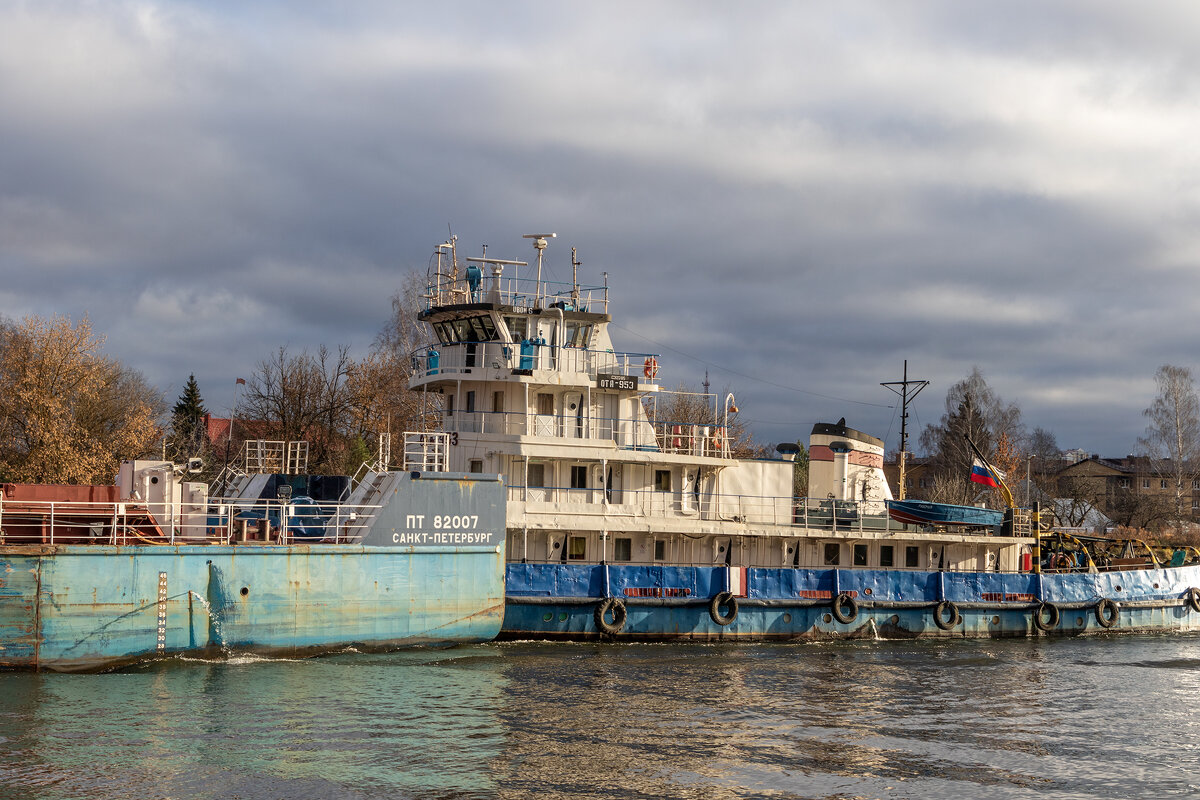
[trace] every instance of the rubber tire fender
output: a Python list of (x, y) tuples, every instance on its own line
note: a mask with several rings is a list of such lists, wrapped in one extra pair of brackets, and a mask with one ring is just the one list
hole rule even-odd
[[(624, 628), (627, 618), (627, 609), (621, 600), (611, 596), (595, 607), (594, 614), (594, 621), (597, 629), (606, 634), (613, 635), (618, 633)], [(611, 623), (607, 621), (606, 616), (611, 610), (613, 619)]]
[[(709, 613), (712, 620), (716, 625), (725, 626), (730, 624), (738, 617), (738, 604), (737, 599), (731, 592), (721, 592), (712, 598), (709, 607)], [(723, 615), (720, 612), (720, 606), (728, 606), (729, 610), (727, 614)]]
[[(837, 621), (842, 624), (848, 624), (854, 621), (858, 617), (859, 611), (859, 606), (855, 598), (847, 592), (840, 592), (833, 600), (831, 607), (832, 614)], [(847, 607), (847, 611), (843, 611), (843, 606)]]
[[(1053, 604), (1042, 600), (1040, 605), (1034, 610), (1033, 617), (1033, 623), (1036, 628), (1044, 632), (1049, 632), (1056, 628), (1060, 621), (1061, 616), (1059, 608)], [(1043, 616), (1048, 610), (1049, 614), (1049, 619), (1044, 621)]]
[(1095, 607), (1095, 615), (1098, 623), (1103, 627), (1107, 629), (1112, 627), (1119, 621), (1120, 611), (1118, 605), (1111, 599), (1104, 597), (1099, 600)]
[(1200, 612), (1200, 588), (1194, 587), (1190, 587), (1185, 595), (1187, 603), (1193, 611)]
[[(943, 600), (934, 608), (933, 617), (935, 623), (938, 628), (945, 631), (949, 631), (956, 627), (962, 620), (958, 607), (951, 601)], [(950, 618), (946, 620), (944, 612), (950, 610)]]

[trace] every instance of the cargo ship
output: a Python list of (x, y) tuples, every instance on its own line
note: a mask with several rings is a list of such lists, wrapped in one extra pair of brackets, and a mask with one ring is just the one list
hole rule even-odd
[(608, 283), (580, 285), (574, 249), (571, 282), (543, 280), (543, 259), (554, 234), (529, 234), (536, 261), (459, 256), (456, 238), (435, 247), (418, 319), (428, 326), (429, 340), (413, 352), (410, 387), (437, 398), (450, 470), (504, 475), (507, 484), (507, 534), (503, 638), (656, 641), (798, 640), (846, 637), (1009, 637), (1200, 629), (1200, 569), (1193, 551), (1163, 559), (1153, 548), (1096, 541), (1051, 531), (1035, 508), (977, 512), (896, 505), (897, 519), (888, 512), (892, 494), (883, 473), (884, 442), (841, 422), (816, 424), (809, 432), (809, 496), (793, 497), (796, 446), (781, 446), (771, 458), (738, 457), (730, 441), (729, 417), (737, 410), (734, 395), (700, 397), (701, 413), (672, 418), (670, 410), (682, 407), (664, 387), (660, 354), (619, 351), (611, 339)]
[(274, 656), (306, 656), (345, 649), (376, 650), (487, 641), (498, 635), (503, 614), (504, 492), (499, 477), (444, 472), (367, 472), (351, 491), (348, 480), (324, 483), (338, 488), (331, 496), (321, 496), (315, 481), (294, 475), (236, 475), (227, 497), (209, 498), (207, 484), (188, 481), (186, 469), (165, 461), (124, 462), (115, 486), (0, 485), (0, 668), (58, 671), (98, 671), (155, 658), (253, 653)]

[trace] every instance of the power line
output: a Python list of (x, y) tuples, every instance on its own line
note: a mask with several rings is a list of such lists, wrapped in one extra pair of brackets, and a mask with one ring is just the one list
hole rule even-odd
[(880, 404), (829, 395), (788, 386), (737, 371), (697, 357), (678, 349), (649, 338), (617, 323), (612, 322), (608, 324), (656, 346), (675, 353), (698, 363), (742, 378), (788, 391), (840, 402), (848, 403), (877, 408), (894, 408), (893, 404)]

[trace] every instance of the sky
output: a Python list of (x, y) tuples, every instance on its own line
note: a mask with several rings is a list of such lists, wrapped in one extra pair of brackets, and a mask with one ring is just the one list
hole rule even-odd
[(899, 445), (897, 397), (879, 383), (909, 377), (931, 381), (910, 409), (911, 450), (921, 428), (940, 419), (947, 390), (977, 367), (1000, 398), (1020, 407), (1025, 426), (1051, 431), (1061, 446), (1117, 457), (1136, 451), (1163, 363), (1200, 370), (1194, 327), (1200, 312), (1200, 6), (1187, 2), (744, 2), (347, 2), (0, 2), (0, 316), (88, 316), (111, 356), (140, 371), (173, 402), (193, 372), (210, 411), (227, 414), (236, 382), (281, 346), (293, 352), (345, 345), (366, 356), (406, 273), (426, 271), (434, 247), (454, 232), (462, 254), (534, 260), (525, 233), (557, 232), (545, 256), (550, 278), (570, 280), (570, 247), (578, 247), (582, 283), (609, 282), (616, 348), (658, 354), (661, 383), (731, 392), (757, 442), (806, 441), (813, 424), (838, 420)]

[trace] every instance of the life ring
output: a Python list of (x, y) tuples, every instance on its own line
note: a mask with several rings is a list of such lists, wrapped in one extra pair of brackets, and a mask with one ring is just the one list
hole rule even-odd
[[(1060, 619), (1060, 612), (1057, 606), (1051, 603), (1043, 601), (1035, 610), (1033, 616), (1033, 623), (1036, 628), (1044, 632), (1049, 632), (1058, 626)], [(1044, 618), (1048, 613), (1048, 618)]]
[(650, 356), (645, 359), (643, 372), (645, 377), (652, 380), (658, 374), (658, 363), (654, 357)]
[(1095, 612), (1097, 621), (1103, 628), (1111, 628), (1116, 624), (1119, 618), (1119, 607), (1114, 601), (1108, 598), (1102, 598), (1096, 603)]
[(1186, 599), (1188, 604), (1193, 611), (1200, 612), (1200, 588), (1191, 587), (1187, 590)]
[[(945, 600), (937, 604), (934, 610), (933, 617), (935, 623), (939, 629), (946, 631), (951, 630), (959, 624), (962, 620), (959, 610), (955, 603)], [(949, 618), (946, 617), (946, 611), (949, 611)]]
[(714, 449), (719, 452), (722, 452), (725, 444), (725, 437), (724, 428), (718, 427), (715, 428), (710, 437), (711, 442)]
[(859, 611), (859, 607), (857, 602), (851, 594), (847, 592), (841, 592), (834, 599), (831, 607), (831, 611), (836, 620), (842, 624), (847, 624), (853, 621), (857, 618)]
[[(737, 599), (731, 592), (721, 592), (712, 598), (709, 607), (709, 614), (715, 624), (722, 626), (730, 625), (737, 618), (738, 612), (738, 604)], [(723, 615), (720, 612), (721, 606), (728, 606), (728, 613)]]
[[(595, 608), (594, 619), (597, 629), (606, 634), (613, 635), (620, 632), (626, 623), (627, 613), (625, 605), (618, 598), (607, 598)], [(608, 622), (606, 616), (611, 610), (612, 616), (612, 623)]]

